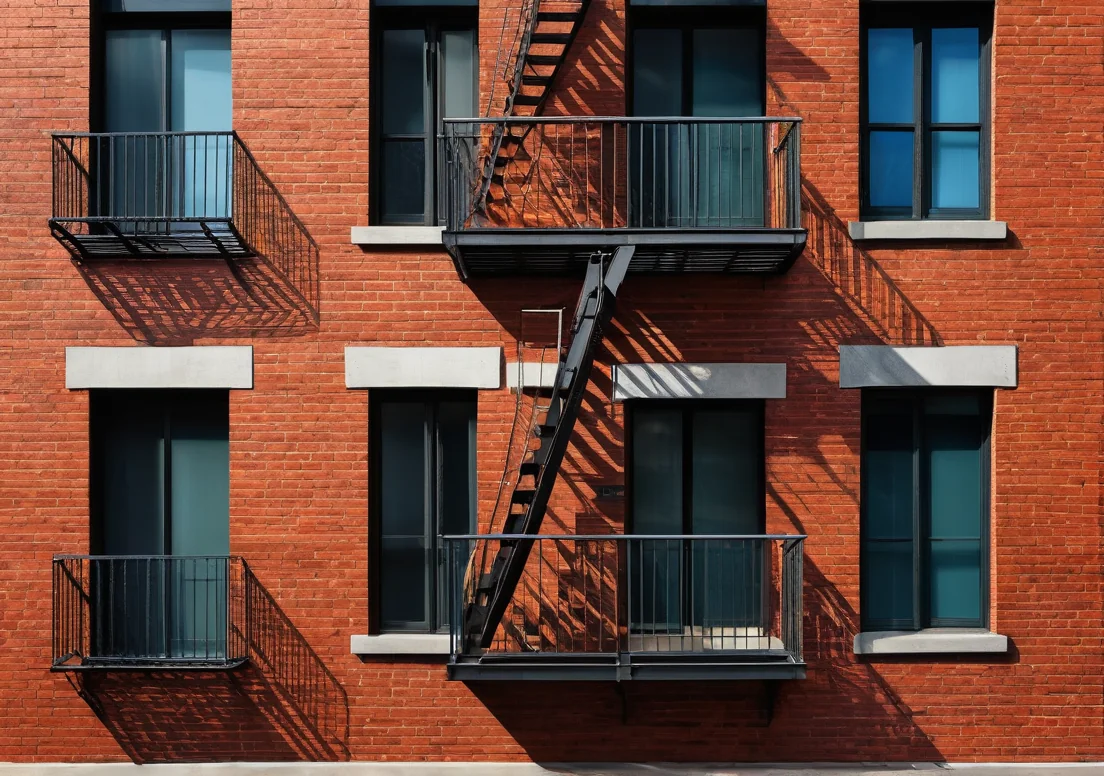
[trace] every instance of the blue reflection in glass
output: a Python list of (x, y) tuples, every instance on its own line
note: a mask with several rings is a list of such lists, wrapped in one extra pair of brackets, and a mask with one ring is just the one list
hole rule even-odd
[(932, 29), (932, 98), (931, 112), (933, 121), (939, 123), (974, 123), (979, 121), (979, 63), (980, 49), (978, 28)]
[(870, 133), (869, 176), (870, 204), (875, 207), (912, 207), (913, 172), (913, 133), (909, 131), (874, 131)]
[(868, 83), (868, 120), (874, 123), (911, 123), (913, 119), (913, 92), (914, 74), (913, 31), (909, 29), (869, 29), (868, 35), (867, 79)]
[(932, 133), (932, 208), (952, 208), (977, 209), (980, 203), (979, 180), (979, 133), (975, 131), (938, 131)]

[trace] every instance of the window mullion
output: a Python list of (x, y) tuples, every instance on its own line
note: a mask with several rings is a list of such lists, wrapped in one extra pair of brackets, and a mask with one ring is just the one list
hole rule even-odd
[(922, 397), (916, 396), (912, 402), (913, 430), (913, 580), (913, 629), (920, 630), (926, 621), (924, 606), (927, 597), (925, 591), (926, 568), (923, 541), (923, 514), (926, 504), (924, 496), (926, 469), (922, 461), (924, 444), (922, 436)]
[(916, 26), (914, 30), (914, 81), (913, 85), (914, 147), (913, 202), (913, 218), (922, 218), (926, 217), (929, 186), (928, 178), (929, 138), (927, 130), (928, 120), (929, 90), (930, 28)]

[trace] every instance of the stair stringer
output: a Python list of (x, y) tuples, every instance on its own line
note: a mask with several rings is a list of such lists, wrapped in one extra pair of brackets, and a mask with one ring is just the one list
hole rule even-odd
[[(556, 427), (547, 445), (544, 438), (534, 456), (540, 467), (531, 501), (527, 505), (518, 535), (534, 536), (538, 534), (558, 475), (589, 380), (596, 348), (614, 312), (616, 296), (635, 251), (635, 246), (617, 248), (607, 268), (601, 253), (592, 258), (587, 270), (573, 327), (573, 336), (567, 355), (558, 369), (548, 421)], [(491, 580), (480, 579), (471, 603), (465, 610), (464, 638), (476, 641), (482, 649), (488, 648), (511, 600), (533, 546), (533, 539), (501, 540), (494, 559), (484, 576), (491, 576)], [(485, 603), (479, 602), (480, 590), (490, 588)], [(515, 482), (515, 493), (520, 489)]]

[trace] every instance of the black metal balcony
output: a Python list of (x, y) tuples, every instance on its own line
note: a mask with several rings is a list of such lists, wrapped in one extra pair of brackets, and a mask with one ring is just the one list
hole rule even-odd
[(806, 235), (801, 223), (800, 176), (800, 118), (675, 118), (513, 117), (446, 120), (443, 139), (446, 164), (443, 183), (446, 218), (444, 240), (463, 277), (492, 274), (557, 273), (581, 271), (591, 253), (632, 244), (636, 249), (630, 272), (784, 273), (804, 248)]
[(61, 555), (53, 560), (53, 670), (66, 670), (118, 667), (230, 668), (241, 664), (247, 659), (247, 623), (246, 568), (241, 558), (180, 556), (94, 556)]
[(78, 261), (123, 258), (213, 258), (234, 259), (261, 256), (289, 278), (309, 300), (315, 298), (317, 278), (299, 277), (313, 262), (319, 248), (235, 132), (159, 132), (155, 133), (81, 133), (52, 135), (53, 212), (49, 222), (52, 233)]
[[(571, 536), (526, 536), (497, 534), (444, 537), (450, 589), (451, 656), (448, 670), (451, 679), (554, 680), (632, 680), (798, 679), (806, 676), (802, 652), (802, 569), (804, 536), (647, 536), (635, 535)], [(507, 552), (525, 557), (522, 575), (492, 640), (485, 649), (463, 626), (484, 566)]]

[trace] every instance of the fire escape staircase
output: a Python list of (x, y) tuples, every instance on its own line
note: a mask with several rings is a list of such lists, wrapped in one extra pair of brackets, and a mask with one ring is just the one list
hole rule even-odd
[[(540, 115), (551, 93), (551, 89), (584, 20), (590, 0), (526, 0), (520, 16), (520, 44), (515, 56), (506, 63), (508, 90), (503, 117), (527, 117)], [(485, 210), (487, 204), (505, 196), (503, 171), (524, 141), (533, 124), (509, 126), (502, 122), (494, 127), (475, 200), (477, 213)]]
[[(628, 269), (635, 247), (618, 247), (612, 255), (599, 253), (591, 257), (570, 331), (570, 343), (558, 366), (549, 406), (543, 421), (535, 425), (533, 432), (540, 444), (528, 452), (520, 465), (502, 533), (521, 536), (538, 534), (588, 384), (596, 349), (614, 312), (616, 295)], [(464, 614), (464, 640), (469, 645), (485, 649), (490, 645), (517, 586), (534, 541), (519, 538), (501, 541), (491, 562), (477, 569), (477, 578)]]

